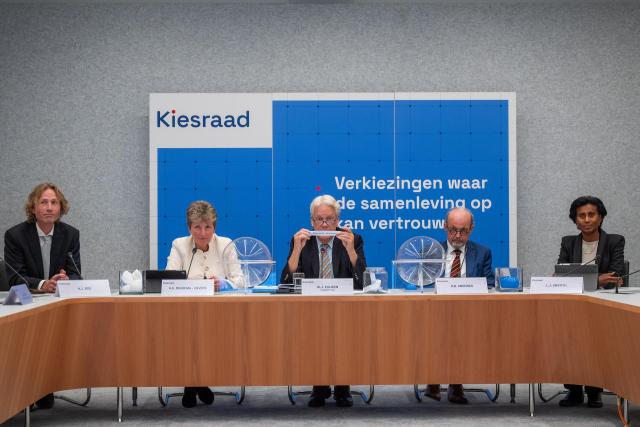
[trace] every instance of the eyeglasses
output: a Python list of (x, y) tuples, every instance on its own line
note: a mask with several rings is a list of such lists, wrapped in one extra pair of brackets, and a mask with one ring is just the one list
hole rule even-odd
[(471, 231), (465, 228), (459, 229), (452, 227), (448, 227), (447, 230), (449, 234), (453, 235), (460, 234), (461, 236), (465, 236), (469, 235), (470, 232)]
[(312, 221), (316, 223), (317, 224), (321, 224), (330, 225), (334, 224), (337, 218), (335, 217), (329, 217), (325, 218), (317, 217), (312, 217)]

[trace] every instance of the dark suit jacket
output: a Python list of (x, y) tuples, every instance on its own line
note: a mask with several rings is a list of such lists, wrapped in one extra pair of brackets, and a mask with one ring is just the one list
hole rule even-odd
[[(363, 285), (363, 274), (366, 267), (366, 261), (364, 251), (364, 244), (361, 236), (354, 233), (354, 247), (358, 257), (355, 268), (353, 267), (346, 250), (342, 243), (338, 238), (334, 238), (332, 250), (332, 259), (333, 273), (335, 278), (354, 278), (354, 289), (362, 289)], [(315, 236), (312, 236), (310, 240), (306, 243), (301, 252), (298, 267), (296, 272), (303, 272), (306, 278), (318, 278), (320, 273), (318, 244)], [(280, 283), (292, 283), (292, 276), (286, 263), (281, 274)], [(290, 243), (290, 250), (286, 260), (288, 260), (291, 255), (293, 248), (293, 237)]]
[[(492, 265), (492, 254), (489, 248), (469, 240), (466, 244), (466, 250), (464, 262), (466, 277), (486, 277), (488, 286), (493, 287), (495, 284), (495, 280), (494, 271)], [(446, 252), (448, 249), (448, 242), (446, 241), (442, 242), (442, 244)]]
[[(81, 268), (80, 257), (79, 231), (70, 225), (60, 222), (56, 223), (52, 240), (50, 260), (50, 271), (45, 274), (43, 270), (41, 249), (35, 223), (23, 222), (7, 230), (4, 237), (4, 259), (27, 280), (29, 288), (36, 288), (41, 280), (45, 280), (58, 273), (61, 268), (65, 270), (70, 279), (80, 279), (80, 275), (69, 258), (68, 253), (71, 252), (79, 269)], [(18, 276), (7, 268), (10, 286), (24, 282)]]
[[(616, 234), (609, 234), (601, 229), (596, 255), (599, 259), (598, 266), (599, 273), (615, 272), (619, 276), (624, 275), (624, 252), (625, 240), (623, 236)], [(562, 237), (558, 263), (583, 263), (591, 260), (582, 260), (582, 234), (572, 236), (566, 236)]]

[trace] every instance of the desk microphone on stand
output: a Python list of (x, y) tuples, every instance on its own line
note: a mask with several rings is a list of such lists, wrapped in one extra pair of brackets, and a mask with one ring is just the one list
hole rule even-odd
[[(619, 277), (618, 279), (624, 279), (639, 272), (640, 272), (640, 269), (631, 272)], [(615, 293), (618, 294), (619, 292), (619, 284), (620, 280), (616, 281), (615, 289)]]
[(83, 278), (80, 270), (77, 265), (73, 256), (72, 252), (68, 252), (67, 254), (68, 256), (71, 260), (73, 265), (77, 272), (80, 279), (81, 280), (83, 280)]
[(197, 250), (197, 249), (195, 246), (192, 250), (192, 255), (188, 269), (186, 275), (187, 279), (189, 276), (190, 268), (191, 268), (194, 257)]
[(26, 284), (27, 288), (29, 288), (29, 284), (27, 280), (12, 266), (7, 262), (4, 258), (0, 257), (0, 261), (4, 262), (5, 265), (13, 272)]

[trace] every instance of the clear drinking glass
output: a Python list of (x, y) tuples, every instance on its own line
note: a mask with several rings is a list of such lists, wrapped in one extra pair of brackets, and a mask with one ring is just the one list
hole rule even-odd
[(130, 295), (143, 294), (142, 277), (142, 271), (135, 269), (133, 270), (124, 270), (119, 272), (119, 294), (125, 295), (128, 294)]
[(383, 267), (369, 267), (365, 269), (363, 281), (364, 287), (364, 291), (368, 293), (383, 293), (387, 291), (388, 287), (388, 275), (386, 269)]
[(516, 267), (505, 267), (503, 268), (496, 268), (495, 270), (496, 290), (503, 292), (522, 292), (523, 286), (523, 269)]

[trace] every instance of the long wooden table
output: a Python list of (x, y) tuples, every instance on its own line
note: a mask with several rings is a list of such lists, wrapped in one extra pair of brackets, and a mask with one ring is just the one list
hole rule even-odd
[(478, 296), (406, 295), (331, 297), (313, 297), (268, 295), (164, 298), (151, 296), (60, 300), (0, 317), (0, 420), (4, 421), (47, 393), (59, 390), (92, 387), (215, 385), (221, 386), (254, 385), (266, 386), (323, 384), (506, 383), (578, 383), (605, 387), (631, 400), (640, 401), (640, 374), (635, 364), (640, 358), (640, 307), (585, 295), (519, 295), (492, 294)]

